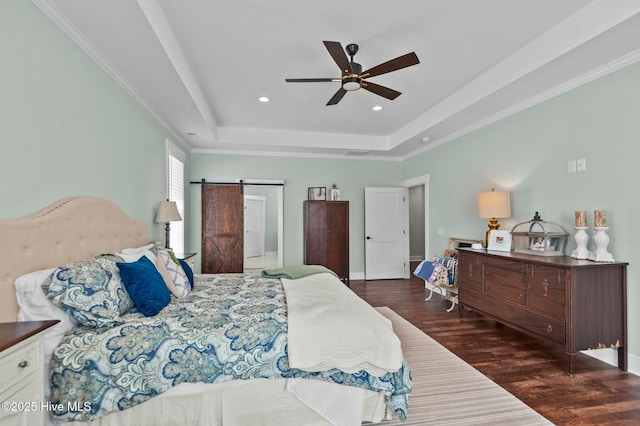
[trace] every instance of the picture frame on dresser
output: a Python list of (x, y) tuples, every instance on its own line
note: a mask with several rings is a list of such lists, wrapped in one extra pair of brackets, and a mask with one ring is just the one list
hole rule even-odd
[(309, 187), (308, 190), (308, 200), (309, 200), (316, 201), (314, 200), (326, 201), (326, 187)]
[(511, 247), (512, 237), (510, 231), (502, 230), (491, 230), (489, 236), (488, 245), (486, 249), (496, 251), (504, 251), (506, 252), (511, 251)]

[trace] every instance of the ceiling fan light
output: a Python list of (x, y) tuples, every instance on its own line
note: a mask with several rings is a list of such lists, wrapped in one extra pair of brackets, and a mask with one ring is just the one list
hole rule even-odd
[(357, 90), (361, 88), (361, 79), (358, 77), (350, 76), (352, 77), (345, 77), (342, 81), (342, 88), (347, 91), (353, 91)]

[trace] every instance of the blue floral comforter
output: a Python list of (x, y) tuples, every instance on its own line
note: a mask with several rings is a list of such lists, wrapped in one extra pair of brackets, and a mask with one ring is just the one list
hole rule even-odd
[(54, 353), (50, 364), (52, 405), (63, 409), (52, 413), (54, 421), (88, 420), (137, 405), (183, 382), (216, 383), (241, 379), (264, 378), (311, 378), (385, 392), (388, 407), (401, 419), (406, 418), (411, 381), (409, 368), (405, 361), (399, 371), (376, 378), (363, 371), (351, 375), (337, 370), (313, 373), (289, 368), (287, 354), (287, 311), (284, 292), (280, 280), (263, 278), (255, 275), (229, 274), (198, 277), (192, 292), (184, 299), (175, 299), (155, 317), (146, 317), (138, 312), (123, 315), (123, 324), (98, 328), (78, 327), (65, 336)]

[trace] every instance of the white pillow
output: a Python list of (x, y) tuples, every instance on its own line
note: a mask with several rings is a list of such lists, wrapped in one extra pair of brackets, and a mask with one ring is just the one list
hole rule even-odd
[(60, 322), (42, 333), (45, 356), (50, 355), (52, 351), (56, 348), (63, 335), (77, 325), (77, 321), (68, 314), (53, 304), (46, 296), (41, 286), (44, 282), (53, 272), (55, 268), (36, 271), (18, 277), (15, 282), (16, 296), (19, 307), (18, 321), (60, 320)]
[(167, 250), (160, 250), (157, 255), (155, 264), (156, 268), (160, 273), (168, 288), (172, 294), (179, 298), (185, 297), (191, 291), (192, 287), (184, 270), (180, 264), (175, 262)]
[(125, 262), (129, 263), (138, 261), (143, 255), (147, 257), (151, 262), (155, 264), (156, 257), (151, 250), (154, 246), (154, 242), (149, 244), (141, 247), (135, 248), (125, 248), (119, 253), (116, 254), (121, 257)]

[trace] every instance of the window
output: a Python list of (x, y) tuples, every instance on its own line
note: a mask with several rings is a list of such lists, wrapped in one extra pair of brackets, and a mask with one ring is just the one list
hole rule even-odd
[(175, 253), (185, 253), (184, 246), (185, 234), (184, 230), (185, 212), (184, 208), (185, 204), (184, 189), (184, 169), (186, 157), (184, 152), (179, 149), (167, 139), (167, 198), (171, 201), (175, 201), (179, 212), (183, 220), (178, 222), (172, 222), (170, 225), (170, 243), (171, 247)]

